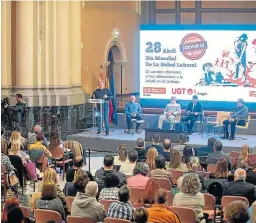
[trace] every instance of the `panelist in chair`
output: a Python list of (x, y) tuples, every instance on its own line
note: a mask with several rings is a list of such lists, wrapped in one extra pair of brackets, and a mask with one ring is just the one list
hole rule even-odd
[[(127, 133), (129, 134), (131, 133), (132, 125), (132, 119), (141, 120), (142, 118), (142, 110), (140, 104), (136, 102), (136, 98), (133, 94), (130, 98), (130, 102), (129, 102), (126, 104), (124, 112), (126, 116), (126, 120), (128, 129)], [(140, 123), (137, 123), (136, 126), (136, 133), (140, 134), (139, 126), (140, 128)]]
[(164, 114), (159, 117), (158, 124), (158, 129), (162, 129), (163, 121), (168, 120), (171, 122), (170, 129), (171, 130), (175, 129), (174, 128), (174, 124), (173, 123), (177, 121), (177, 117), (181, 115), (181, 108), (180, 104), (176, 103), (176, 99), (177, 100), (175, 96), (172, 96), (170, 100), (171, 103), (167, 104), (164, 111)]
[[(229, 119), (224, 121), (223, 120), (224, 130), (224, 137), (221, 138), (227, 139), (234, 140), (235, 133), (236, 129), (236, 125), (243, 126), (245, 126), (247, 121), (248, 121), (248, 109), (244, 104), (244, 100), (240, 98), (240, 99), (237, 100), (237, 106), (236, 108)], [(229, 137), (229, 133), (228, 128), (229, 124), (231, 126), (231, 130), (230, 139)]]

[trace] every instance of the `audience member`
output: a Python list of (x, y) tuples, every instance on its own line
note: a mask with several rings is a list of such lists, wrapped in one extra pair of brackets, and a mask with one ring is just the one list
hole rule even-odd
[(96, 182), (92, 181), (87, 183), (86, 188), (84, 192), (78, 192), (75, 197), (73, 202), (72, 203), (71, 212), (71, 216), (73, 216), (85, 218), (89, 218), (96, 222), (101, 222), (104, 220), (105, 214), (104, 210), (104, 206), (98, 202), (97, 203), (96, 197), (98, 193), (98, 186)]
[(7, 142), (5, 140), (1, 140), (1, 164), (4, 168), (7, 175), (10, 176), (15, 176), (15, 169), (11, 163), (10, 159), (9, 158), (6, 154), (7, 154)]
[(137, 208), (134, 212), (134, 222), (137, 223), (147, 223), (148, 221), (148, 214), (149, 216), (147, 209), (143, 207), (139, 207), (141, 208)]
[(119, 190), (118, 186), (119, 184), (119, 180), (117, 176), (113, 174), (107, 174), (104, 180), (104, 187), (101, 191), (99, 196), (99, 200), (103, 199), (106, 200), (118, 200), (118, 192)]
[(17, 198), (11, 197), (13, 198), (7, 198), (3, 206), (3, 209), (1, 219), (1, 223), (6, 223), (7, 221), (7, 214), (10, 209), (14, 207), (19, 207), (19, 200)]
[(169, 209), (168, 210), (168, 206), (166, 206), (167, 200), (167, 191), (164, 189), (157, 189), (155, 192), (155, 199), (156, 203), (152, 205), (152, 207), (148, 209), (149, 216), (148, 220), (149, 222), (160, 223), (180, 223), (180, 221), (177, 215)]
[(118, 156), (115, 156), (114, 159), (114, 164), (117, 165), (121, 165), (128, 162), (127, 155), (128, 157), (128, 153), (127, 148), (125, 144), (121, 144), (118, 148)]
[(222, 148), (223, 146), (221, 142), (219, 141), (215, 141), (214, 146), (214, 152), (209, 154), (207, 157), (207, 161), (206, 159), (207, 165), (212, 164), (217, 164), (218, 161), (220, 157), (224, 157), (228, 162), (231, 167), (231, 162), (229, 156), (230, 155), (228, 155), (223, 152), (222, 153)]
[(9, 140), (8, 148), (11, 148), (11, 143), (15, 140), (16, 140), (20, 141), (21, 145), (21, 149), (24, 150), (28, 149), (27, 148), (27, 140), (23, 137), (21, 135), (19, 131), (18, 130), (14, 130), (11, 135), (10, 139)]
[(187, 135), (183, 133), (179, 133), (178, 137), (179, 143), (179, 144), (174, 146), (173, 148), (178, 150), (180, 153), (183, 153), (183, 150), (186, 145), (187, 140), (188, 142), (188, 137)]
[(125, 164), (122, 164), (119, 171), (122, 173), (126, 174), (125, 175), (129, 176), (133, 175), (133, 170), (136, 164), (136, 162), (138, 158), (138, 154), (136, 150), (131, 150), (133, 151), (128, 152), (128, 158), (129, 162)]
[(249, 150), (248, 144), (247, 146), (246, 144), (242, 146), (241, 150), (241, 154), (239, 158), (239, 160), (243, 160), (245, 164), (246, 163), (248, 162)]
[(244, 163), (244, 160), (242, 160), (238, 163), (237, 168), (241, 168), (245, 170), (246, 170), (246, 182), (249, 183), (254, 184), (256, 187), (256, 172), (254, 171)]
[(160, 144), (160, 135), (158, 134), (154, 134), (152, 138), (152, 145), (146, 148), (147, 151), (153, 147), (156, 149), (158, 153), (164, 152), (163, 151), (162, 145), (161, 147)]
[(14, 140), (11, 144), (11, 149), (9, 151), (9, 155), (16, 155), (20, 157), (22, 161), (23, 165), (25, 165), (29, 160), (30, 162), (30, 156), (25, 152), (21, 150), (21, 145), (20, 141), (16, 140)]
[(215, 173), (211, 173), (210, 176), (210, 178), (223, 179), (223, 178), (226, 179), (228, 178), (228, 164), (227, 160), (223, 157), (221, 157), (217, 162), (217, 167)]
[[(28, 142), (29, 144), (33, 144), (37, 142), (37, 139), (36, 138), (38, 133), (42, 133), (41, 126), (39, 125), (34, 125), (32, 131), (28, 133)], [(44, 139), (42, 143), (44, 146), (48, 146), (49, 144), (49, 143), (45, 137), (44, 138)]]
[(78, 170), (73, 182), (74, 186), (74, 190), (73, 191), (69, 190), (67, 195), (70, 196), (74, 196), (72, 197), (76, 196), (77, 192), (85, 193), (84, 192), (85, 188), (88, 182), (90, 181), (88, 176), (86, 172), (86, 171), (80, 169)]
[(123, 173), (117, 172), (114, 168), (114, 157), (111, 155), (105, 155), (103, 163), (104, 167), (103, 167), (96, 171), (95, 176), (95, 181), (98, 183), (99, 189), (100, 192), (103, 187), (104, 187), (104, 178), (107, 174), (111, 173), (116, 175), (119, 179), (119, 186), (117, 187), (120, 187), (125, 184), (127, 184), (127, 180), (125, 175)]
[(149, 177), (154, 178), (168, 179), (172, 184), (173, 177), (170, 171), (165, 170), (165, 158), (161, 155), (160, 155), (156, 157), (155, 160), (156, 165), (156, 169), (151, 170), (149, 173)]
[(108, 217), (111, 218), (124, 219), (129, 220), (131, 221), (133, 217), (132, 208), (132, 207), (129, 201), (130, 199), (130, 192), (127, 186), (126, 187), (125, 185), (120, 188), (118, 193), (119, 199), (119, 201), (111, 203), (108, 210)]
[(147, 153), (146, 155), (147, 159), (146, 162), (148, 165), (151, 171), (152, 170), (156, 168), (155, 160), (155, 157), (158, 156), (158, 153), (156, 148), (152, 147), (150, 148), (149, 148)]
[(195, 155), (194, 151), (192, 147), (188, 145), (186, 145), (183, 150), (183, 154), (182, 161), (184, 163), (188, 166), (190, 162), (190, 158)]
[(159, 182), (156, 179), (152, 178), (150, 179), (149, 179), (146, 185), (145, 189), (142, 194), (139, 202), (144, 205), (145, 204), (154, 204), (155, 202), (155, 196), (154, 194), (156, 190), (160, 188)]
[(233, 202), (228, 204), (224, 209), (224, 220), (228, 223), (247, 223), (250, 218), (248, 211), (248, 205), (245, 203), (241, 201), (235, 201)]
[(144, 162), (146, 159), (146, 154), (147, 152), (145, 148), (145, 144), (143, 139), (142, 138), (138, 138), (136, 142), (136, 146), (135, 150), (136, 150), (138, 154), (138, 158), (137, 162)]
[(186, 164), (182, 163), (182, 158), (181, 154), (177, 149), (173, 149), (171, 152), (170, 158), (171, 158), (170, 162), (168, 166), (168, 170), (174, 170), (187, 171), (188, 169)]
[(249, 202), (250, 206), (256, 199), (256, 189), (255, 185), (245, 182), (246, 176), (246, 171), (243, 169), (239, 168), (235, 171), (234, 176), (234, 182), (228, 182), (224, 185), (223, 190), (222, 196), (228, 195), (229, 196), (241, 196), (247, 198)]
[(13, 207), (8, 211), (7, 216), (7, 223), (32, 223), (32, 221), (25, 217), (24, 216), (22, 210), (18, 207)]
[(178, 206), (190, 208), (194, 210), (196, 214), (197, 218), (197, 220), (200, 220), (200, 222), (205, 222), (204, 218), (203, 209), (205, 203), (204, 199), (204, 195), (200, 192), (201, 188), (201, 184), (197, 174), (191, 173), (187, 174), (185, 174), (182, 181), (181, 192), (176, 194), (174, 197), (173, 202), (173, 206)]
[(170, 139), (166, 138), (168, 139), (164, 139), (163, 142), (163, 152), (160, 153), (165, 159), (166, 162), (170, 162), (170, 156), (171, 148), (172, 144)]
[(130, 187), (134, 187), (145, 188), (147, 183), (149, 179), (147, 176), (149, 169), (148, 165), (142, 162), (137, 162), (133, 170), (133, 176), (128, 178), (127, 181), (127, 186)]
[(36, 202), (36, 208), (39, 209), (44, 209), (48, 210), (57, 211), (61, 216), (63, 221), (64, 220), (65, 222), (65, 213), (63, 205), (61, 201), (57, 196), (56, 185), (53, 181), (45, 181), (42, 188), (41, 198)]

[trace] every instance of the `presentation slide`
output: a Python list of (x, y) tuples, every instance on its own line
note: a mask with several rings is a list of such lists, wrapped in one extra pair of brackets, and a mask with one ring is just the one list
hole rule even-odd
[(140, 99), (170, 99), (171, 96), (177, 96), (177, 100), (191, 100), (192, 95), (198, 95), (200, 101), (231, 102), (236, 102), (238, 98), (242, 98), (247, 102), (256, 103), (256, 33), (255, 26), (213, 26), (209, 25), (193, 27), (194, 26), (172, 26), (156, 25), (154, 26), (142, 25), (140, 31)]

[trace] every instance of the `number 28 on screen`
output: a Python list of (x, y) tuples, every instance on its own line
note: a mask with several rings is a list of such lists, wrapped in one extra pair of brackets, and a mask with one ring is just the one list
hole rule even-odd
[(159, 42), (151, 43), (153, 42), (147, 42), (146, 45), (147, 47), (145, 51), (147, 53), (160, 53), (161, 51), (161, 43)]

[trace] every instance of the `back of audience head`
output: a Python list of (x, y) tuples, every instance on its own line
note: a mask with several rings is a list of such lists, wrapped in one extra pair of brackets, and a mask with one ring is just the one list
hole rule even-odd
[(10, 209), (14, 207), (19, 207), (19, 200), (16, 198), (7, 198), (4, 204), (2, 214), (1, 220), (2, 222), (6, 222), (7, 220), (7, 214)]
[(44, 134), (40, 132), (39, 132), (36, 137), (36, 140), (39, 142), (43, 142), (45, 137), (44, 138)]
[(167, 138), (163, 140), (163, 149), (167, 151), (170, 151), (172, 144), (170, 139)]
[(242, 146), (241, 151), (241, 159), (242, 159), (246, 162), (247, 162), (249, 153), (249, 149), (248, 144), (247, 146), (246, 144)]
[(92, 182), (88, 182), (88, 184), (86, 186), (85, 193), (90, 196), (96, 197), (98, 193), (98, 184), (94, 181), (90, 181)]
[(128, 159), (130, 163), (135, 163), (137, 161), (138, 157), (138, 152), (135, 150), (131, 150), (133, 151), (128, 152)]
[(183, 144), (187, 142), (188, 141), (188, 137), (183, 133), (179, 133), (178, 137), (180, 144)]
[(201, 188), (201, 183), (197, 174), (193, 173), (188, 173), (183, 176), (181, 190), (184, 193), (191, 194), (195, 194), (199, 192), (200, 192)]
[(164, 169), (165, 167), (165, 160), (164, 156), (160, 155), (156, 156), (155, 160), (156, 168), (159, 169)]
[(183, 155), (182, 159), (183, 163), (188, 164), (190, 161), (190, 159), (193, 155), (194, 157), (194, 151), (192, 147), (188, 145), (186, 145), (183, 150)]
[(222, 151), (222, 143), (221, 142), (216, 140), (214, 144), (214, 147), (215, 151)]
[(83, 165), (84, 161), (82, 156), (77, 156), (74, 160), (74, 167), (79, 168), (81, 168)]
[(155, 149), (157, 148), (152, 147), (150, 148), (149, 149), (146, 155), (147, 159), (146, 162), (148, 165), (150, 169), (154, 169), (156, 168), (155, 163), (155, 158), (158, 154), (157, 150)]
[(18, 207), (13, 207), (8, 211), (7, 216), (7, 223), (23, 223), (24, 217), (22, 210)]
[(130, 197), (130, 193), (129, 188), (125, 185), (121, 187), (118, 192), (119, 200), (121, 202), (127, 203), (129, 201)]
[(158, 179), (150, 178), (147, 182), (146, 187), (145, 185), (145, 189), (142, 193), (142, 197), (141, 198), (144, 203), (145, 201), (149, 203), (150, 204), (156, 203), (155, 202), (155, 198), (154, 194), (156, 190), (160, 188), (160, 185), (158, 181), (156, 180)]
[(214, 176), (217, 178), (227, 178), (228, 176), (228, 164), (227, 160), (223, 157), (222, 157), (218, 159), (216, 171), (215, 170)]
[(127, 148), (125, 144), (121, 144), (118, 148), (118, 157), (120, 161), (125, 162), (127, 158), (128, 153)]
[(133, 175), (136, 176), (137, 174), (141, 174), (141, 175), (145, 176), (147, 175), (149, 170), (149, 166), (145, 163), (141, 162), (137, 162), (133, 170)]
[(144, 148), (144, 140), (142, 138), (138, 138), (136, 142), (136, 147), (140, 148)]
[(113, 168), (114, 164), (114, 157), (111, 155), (106, 155), (104, 158), (104, 159), (103, 163), (105, 168)]
[(182, 161), (182, 157), (180, 152), (176, 149), (174, 149), (171, 151), (170, 160), (169, 166), (170, 168), (174, 168), (174, 169), (178, 167)]
[(230, 203), (224, 208), (224, 219), (225, 219), (227, 223), (246, 223), (249, 221), (250, 217), (248, 211), (248, 206), (245, 202), (239, 201), (235, 201)]
[(155, 202), (159, 204), (165, 204), (167, 201), (167, 190), (162, 188), (160, 188), (156, 190), (155, 195)]
[(43, 178), (43, 183), (50, 180), (54, 182), (56, 185), (58, 182), (58, 177), (56, 171), (52, 168), (47, 168), (44, 173)]
[(1, 153), (7, 155), (8, 148), (7, 141), (3, 139), (1, 141)]
[(56, 198), (57, 197), (56, 184), (51, 180), (44, 182), (43, 185), (41, 195), (42, 200), (52, 200)]
[(20, 141), (21, 137), (21, 135), (19, 131), (18, 130), (14, 130), (11, 135), (10, 140), (11, 142), (15, 140), (16, 140)]
[(237, 181), (242, 180), (240, 181), (245, 181), (246, 177), (246, 171), (244, 169), (238, 168), (234, 173), (234, 180)]
[(118, 187), (119, 183), (119, 177), (118, 179), (117, 175), (109, 173), (109, 174), (106, 175), (104, 179), (104, 184), (106, 188), (117, 187)]
[(36, 135), (37, 134), (41, 132), (41, 126), (37, 124), (35, 126), (34, 124), (33, 131)]
[(20, 151), (21, 147), (21, 142), (17, 140), (13, 140), (15, 141), (12, 141), (11, 146), (11, 152), (15, 155)]
[(138, 208), (134, 211), (134, 222), (139, 223), (147, 223), (149, 214), (146, 208), (142, 207)]
[(152, 143), (158, 145), (160, 142), (160, 135), (158, 134), (153, 134), (152, 141)]
[(78, 191), (83, 192), (84, 192), (86, 186), (89, 181), (89, 178), (87, 174), (84, 170), (79, 169), (77, 172), (77, 173), (73, 182), (74, 186)]
[(192, 171), (197, 171), (198, 170), (198, 166), (199, 168), (200, 166), (199, 158), (195, 156), (192, 156), (190, 159), (190, 166)]
[(214, 148), (214, 143), (215, 145), (216, 139), (212, 137), (208, 139), (208, 141), (207, 145), (212, 148)]

